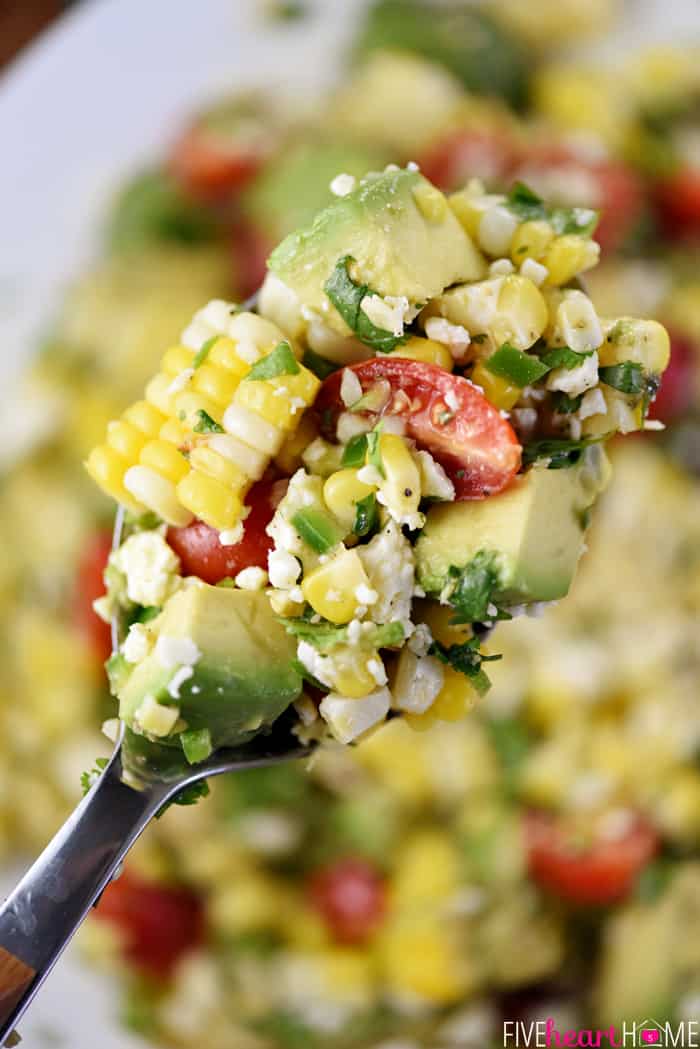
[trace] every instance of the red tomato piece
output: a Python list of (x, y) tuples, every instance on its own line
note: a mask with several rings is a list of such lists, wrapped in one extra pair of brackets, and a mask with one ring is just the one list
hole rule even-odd
[(425, 177), (446, 192), (460, 188), (472, 177), (482, 178), (486, 183), (499, 182), (504, 180), (514, 161), (514, 145), (503, 132), (472, 129), (461, 129), (451, 133), (434, 145), (420, 161), (420, 168)]
[(78, 565), (76, 587), (73, 609), (73, 617), (76, 625), (83, 634), (97, 663), (102, 664), (110, 657), (112, 648), (110, 625), (102, 620), (93, 610), (93, 602), (104, 594), (106, 589), (103, 577), (112, 545), (112, 533), (107, 530), (99, 530), (88, 540)]
[(366, 942), (378, 928), (387, 909), (386, 888), (383, 878), (371, 863), (361, 858), (343, 858), (318, 871), (311, 877), (308, 887), (309, 898), (312, 905), (322, 917), (336, 942), (346, 944), (360, 944)]
[(678, 419), (690, 409), (694, 401), (700, 365), (700, 352), (689, 339), (671, 331), (671, 355), (669, 364), (663, 375), (661, 386), (649, 412), (650, 417), (668, 423)]
[(572, 903), (592, 905), (607, 905), (623, 899), (629, 895), (639, 874), (654, 856), (659, 846), (659, 835), (651, 825), (639, 817), (622, 836), (614, 840), (598, 840), (583, 850), (576, 849), (572, 844), (561, 821), (555, 816), (542, 812), (531, 812), (525, 818), (525, 836), (530, 875), (543, 888)]
[(267, 259), (274, 246), (274, 242), (260, 229), (254, 223), (243, 217), (239, 217), (234, 224), (230, 241), (233, 266), (233, 283), (241, 296), (246, 297), (254, 294), (262, 284), (267, 272)]
[[(470, 381), (449, 373), (437, 365), (388, 356), (374, 358), (351, 367), (365, 392), (380, 380), (387, 380), (391, 391), (387, 404), (376, 417), (387, 414), (398, 415), (405, 419), (407, 435), (432, 454), (448, 473), (455, 487), (457, 501), (480, 499), (503, 490), (521, 466), (521, 447), (512, 426)], [(343, 407), (340, 397), (341, 369), (325, 379), (316, 402), (323, 427), (331, 438), (335, 438), (335, 422)]]
[(130, 872), (125, 872), (107, 887), (95, 911), (97, 917), (116, 926), (120, 934), (124, 957), (131, 963), (159, 978), (167, 978), (183, 955), (200, 945), (204, 938), (204, 908), (198, 896), (188, 889), (158, 884), (145, 880)]
[(672, 175), (659, 182), (655, 188), (654, 195), (662, 226), (667, 235), (674, 239), (681, 239), (700, 235), (700, 168), (682, 167)]
[(173, 147), (169, 166), (174, 177), (186, 191), (197, 198), (212, 202), (229, 196), (243, 189), (257, 173), (266, 158), (255, 149), (250, 149), (237, 142), (234, 136), (228, 137), (199, 123), (187, 129), (178, 139)]
[(196, 576), (213, 585), (226, 578), (232, 578), (245, 568), (254, 567), (267, 568), (267, 557), (274, 543), (265, 530), (275, 511), (275, 482), (261, 481), (251, 487), (244, 504), (250, 507), (250, 512), (243, 524), (243, 537), (236, 545), (224, 546), (220, 543), (218, 532), (200, 520), (184, 527), (169, 527), (166, 540), (180, 558), (182, 573), (186, 576)]

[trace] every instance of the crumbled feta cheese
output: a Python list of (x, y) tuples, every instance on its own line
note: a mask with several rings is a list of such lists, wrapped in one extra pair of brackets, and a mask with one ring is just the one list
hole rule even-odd
[(330, 675), (332, 668), (332, 663), (329, 657), (321, 655), (316, 648), (306, 641), (299, 641), (297, 648), (297, 657), (306, 670), (321, 683), (332, 688), (332, 683)]
[(377, 592), (363, 583), (360, 583), (355, 589), (355, 598), (362, 604), (368, 606), (375, 604), (378, 600), (378, 596)]
[(529, 279), (538, 287), (542, 285), (549, 275), (548, 268), (531, 258), (526, 258), (520, 266), (520, 274)]
[(341, 173), (334, 178), (330, 184), (330, 190), (335, 196), (342, 197), (347, 195), (355, 189), (356, 184), (356, 180), (354, 176), (346, 173)]
[(349, 698), (333, 693), (328, 694), (322, 701), (318, 710), (327, 723), (334, 737), (343, 744), (350, 743), (375, 725), (384, 720), (390, 709), (391, 697), (388, 688), (383, 687), (362, 698)]
[(546, 385), (549, 390), (565, 392), (569, 397), (575, 397), (598, 384), (598, 352), (593, 352), (590, 357), (585, 358), (581, 364), (574, 368), (556, 368), (548, 375)]
[(168, 685), (168, 694), (173, 698), (180, 699), (180, 688), (182, 684), (193, 676), (194, 672), (192, 666), (183, 665), (175, 672)]
[(378, 487), (382, 484), (383, 480), (382, 476), (378, 469), (373, 465), (369, 464), (360, 468), (357, 473), (357, 479), (362, 483), (371, 486)]
[(576, 413), (579, 419), (583, 420), (591, 416), (599, 414), (605, 414), (607, 407), (604, 396), (600, 388), (597, 387), (586, 392)]
[(219, 532), (219, 540), (222, 546), (232, 546), (236, 545), (242, 540), (244, 533), (243, 521), (239, 521), (231, 528)]
[(382, 661), (378, 656), (369, 659), (366, 664), (366, 668), (373, 678), (376, 684), (381, 687), (387, 683), (387, 675)]
[(279, 503), (271, 522), (267, 525), (266, 532), (273, 540), (277, 550), (300, 554), (304, 548), (303, 541), (291, 524), (291, 520), (300, 509), (322, 502), (323, 483), (321, 478), (307, 473), (305, 469), (301, 468), (291, 478), (284, 496)]
[(433, 636), (427, 624), (423, 623), (418, 623), (415, 628), (414, 633), (408, 641), (408, 648), (418, 657), (426, 656), (433, 641)]
[(148, 655), (151, 645), (151, 641), (149, 633), (145, 625), (141, 623), (134, 623), (130, 627), (126, 638), (121, 647), (121, 652), (127, 662), (134, 664), (142, 661)]
[(360, 642), (362, 631), (362, 625), (359, 619), (355, 618), (348, 625), (347, 631), (348, 631), (347, 635), (349, 644), (354, 645)]
[(303, 604), (304, 599), (303, 596), (303, 592), (299, 586), (296, 586), (291, 588), (288, 593), (291, 601), (297, 604)]
[(268, 574), (271, 585), (279, 589), (291, 589), (297, 581), (301, 572), (301, 566), (296, 558), (285, 550), (275, 549), (268, 554)]
[(142, 531), (130, 536), (115, 553), (111, 555), (110, 561), (126, 578), (127, 597), (132, 602), (145, 606), (160, 606), (180, 586), (181, 578), (179, 574), (180, 560), (158, 531)]
[(369, 543), (357, 547), (358, 555), (361, 559), (371, 586), (378, 594), (378, 599), (372, 609), (372, 619), (379, 624), (400, 620), (408, 637), (414, 630), (410, 620), (414, 581), (414, 561), (412, 547), (395, 521), (389, 521)]
[(196, 644), (190, 637), (175, 637), (160, 635), (157, 639), (154, 652), (157, 661), (166, 669), (173, 669), (179, 666), (193, 666), (201, 657), (201, 652)]
[(362, 386), (356, 373), (352, 371), (348, 368), (344, 368), (342, 373), (340, 389), (340, 396), (343, 403), (346, 407), (351, 407), (362, 397), (363, 393)]
[(383, 298), (375, 294), (364, 296), (361, 303), (361, 308), (372, 324), (381, 329), (390, 332), (396, 337), (400, 337), (403, 333), (405, 320), (410, 308), (408, 300), (405, 296), (389, 296)]
[(511, 413), (512, 420), (519, 435), (526, 436), (530, 436), (534, 431), (538, 419), (537, 412), (534, 408), (522, 408), (520, 409), (513, 409)]
[(488, 209), (481, 218), (478, 229), (478, 239), (482, 248), (490, 254), (497, 257), (503, 257), (508, 253), (512, 239), (518, 225), (518, 218), (504, 205), (496, 204)]
[(660, 420), (650, 419), (645, 419), (643, 426), (644, 431), (662, 431), (666, 428), (664, 423)]
[(167, 392), (170, 396), (176, 394), (184, 390), (193, 376), (195, 372), (194, 368), (189, 367), (180, 371), (167, 388)]
[(454, 358), (458, 359), (463, 356), (472, 341), (469, 332), (461, 325), (453, 324), (443, 317), (430, 317), (425, 324), (425, 331), (428, 338), (446, 346)]
[(134, 728), (138, 731), (147, 735), (160, 738), (167, 736), (171, 733), (180, 716), (179, 707), (158, 703), (151, 694), (145, 696), (134, 715)]
[(264, 569), (256, 566), (252, 566), (242, 570), (236, 575), (235, 580), (236, 586), (243, 590), (254, 591), (262, 590), (267, 585), (268, 577)]
[(399, 709), (418, 714), (426, 711), (434, 702), (444, 685), (444, 674), (443, 665), (435, 658), (427, 655), (419, 657), (407, 647), (401, 654), (392, 691), (394, 706)]
[(339, 590), (333, 589), (329, 589), (326, 593), (326, 597), (329, 602), (336, 603), (342, 601), (342, 594)]
[(509, 258), (500, 258), (491, 263), (489, 267), (489, 275), (493, 277), (498, 276), (506, 276), (511, 274), (514, 272), (515, 268), (512, 262)]
[(443, 467), (434, 459), (430, 453), (424, 450), (419, 450), (414, 453), (419, 469), (421, 481), (421, 491), (423, 496), (449, 501), (453, 500), (455, 496), (454, 485), (447, 475)]
[(414, 161), (409, 161), (406, 166), (406, 169), (411, 172), (419, 172), (420, 168), (418, 164)]
[(306, 406), (306, 402), (302, 397), (295, 396), (290, 399), (289, 406), (290, 411), (291, 415), (295, 415), (299, 412), (304, 410)]

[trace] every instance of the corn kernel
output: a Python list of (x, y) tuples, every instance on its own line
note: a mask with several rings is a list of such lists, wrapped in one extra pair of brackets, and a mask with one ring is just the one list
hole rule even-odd
[(225, 530), (234, 526), (240, 519), (242, 508), (242, 500), (241, 495), (212, 477), (191, 470), (177, 485), (177, 495), (182, 505), (197, 517), (218, 530)]
[(139, 459), (142, 465), (149, 467), (170, 481), (177, 483), (188, 471), (189, 467), (186, 459), (173, 444), (162, 440), (156, 440), (148, 443), (143, 447)]
[(512, 262), (519, 267), (526, 258), (531, 258), (538, 262), (542, 262), (555, 236), (550, 224), (542, 220), (523, 222), (517, 229), (512, 241), (510, 253)]
[(190, 454), (190, 464), (191, 468), (214, 478), (230, 488), (241, 490), (248, 482), (246, 475), (230, 460), (220, 454), (207, 444), (200, 444), (193, 448)]
[(437, 719), (445, 721), (460, 721), (473, 705), (476, 698), (476, 692), (465, 675), (450, 667), (445, 667), (443, 686), (432, 707), (430, 708)]
[(542, 334), (548, 322), (548, 313), (545, 301), (537, 286), (528, 278), (517, 275), (510, 275), (504, 278), (498, 296), (498, 303), (496, 313), (490, 331), (497, 347), (506, 342), (524, 351), (533, 345)]
[(380, 499), (398, 520), (417, 513), (421, 495), (420, 472), (403, 438), (395, 434), (382, 434), (380, 438), (380, 453), (385, 475), (380, 491)]
[(482, 186), (480, 192), (475, 192), (474, 187), (470, 186), (466, 189), (455, 193), (449, 196), (448, 202), (451, 209), (464, 229), (472, 238), (476, 239), (478, 234), (481, 220), (486, 211), (493, 206), (503, 203), (505, 198), (501, 195), (484, 194)]
[(276, 464), (285, 474), (292, 475), (302, 464), (302, 453), (315, 438), (318, 434), (318, 424), (311, 413), (306, 412), (302, 417), (294, 433), (287, 438), (275, 459)]
[(275, 396), (275, 389), (269, 381), (245, 380), (237, 389), (234, 398), (234, 404), (260, 417), (265, 421), (283, 430), (288, 428), (293, 418), (289, 396), (285, 392), (279, 396)]
[(336, 624), (348, 623), (354, 616), (361, 603), (356, 596), (356, 589), (361, 586), (370, 586), (361, 560), (355, 550), (344, 550), (308, 574), (301, 584), (303, 595), (316, 612), (326, 619)]
[(337, 646), (333, 652), (333, 667), (329, 675), (334, 689), (340, 695), (350, 698), (362, 698), (377, 690), (377, 682), (367, 667), (368, 659), (377, 658), (377, 654), (373, 651), (368, 655), (367, 651), (357, 646)]
[(167, 441), (178, 447), (183, 446), (191, 435), (187, 428), (178, 419), (168, 419), (160, 429), (158, 435), (162, 440)]
[(266, 455), (235, 437), (229, 434), (215, 434), (208, 439), (208, 447), (233, 464), (247, 477), (253, 480), (259, 480), (267, 467), (268, 459)]
[(148, 438), (146, 435), (127, 422), (120, 420), (108, 423), (106, 443), (128, 461), (132, 462), (136, 460)]
[(652, 374), (661, 374), (668, 365), (670, 357), (670, 341), (666, 329), (655, 320), (641, 320), (625, 317), (613, 322), (609, 321), (604, 322), (606, 336), (599, 350), (599, 361), (601, 366), (609, 366), (618, 364), (628, 360), (640, 364), (645, 371)]
[(393, 353), (393, 357), (399, 357), (438, 365), (448, 371), (452, 371), (454, 362), (451, 354), (445, 345), (433, 340), (413, 335), (406, 343), (398, 346)]
[(173, 402), (173, 414), (192, 431), (201, 421), (200, 412), (204, 411), (219, 424), (222, 417), (221, 406), (208, 397), (193, 390), (188, 390), (176, 395)]
[(323, 494), (325, 503), (341, 524), (350, 532), (354, 524), (356, 515), (356, 504), (374, 491), (373, 487), (364, 483), (357, 478), (357, 469), (347, 468), (331, 474), (324, 483)]
[(473, 382), (482, 388), (488, 401), (500, 410), (509, 411), (518, 401), (522, 393), (522, 388), (512, 383), (507, 379), (491, 372), (482, 362), (478, 362), (474, 368), (470, 377)]
[(236, 345), (231, 339), (224, 337), (219, 337), (211, 348), (206, 359), (206, 363), (224, 368), (231, 373), (240, 381), (250, 371), (250, 365), (243, 360), (238, 354)]
[(176, 345), (168, 349), (161, 359), (161, 371), (165, 373), (170, 377), (176, 376), (185, 370), (191, 368), (195, 355), (192, 350), (180, 345)]
[(140, 465), (129, 467), (124, 476), (124, 487), (137, 499), (170, 525), (181, 527), (190, 523), (192, 515), (178, 498), (175, 485), (148, 466)]
[(433, 914), (406, 914), (399, 922), (394, 922), (383, 932), (380, 943), (381, 956), (388, 986), (398, 996), (412, 996), (441, 1006), (461, 1000), (472, 982), (465, 960), (456, 943), (454, 933), (446, 919), (441, 919)]
[(142, 400), (134, 403), (123, 412), (122, 419), (140, 430), (148, 436), (155, 437), (166, 420), (166, 416), (146, 400)]
[(86, 462), (86, 468), (88, 473), (101, 488), (117, 501), (136, 513), (143, 513), (146, 509), (143, 503), (139, 502), (124, 486), (123, 482), (124, 476), (129, 464), (118, 452), (104, 444), (93, 449)]
[(290, 592), (285, 590), (267, 590), (268, 599), (273, 610), (277, 615), (287, 617), (297, 617), (301, 615), (304, 609), (304, 602), (294, 602), (290, 596)]
[(191, 384), (193, 389), (209, 398), (221, 407), (225, 407), (230, 403), (238, 384), (238, 379), (221, 368), (206, 364), (203, 364), (196, 370)]
[(145, 393), (145, 399), (150, 405), (159, 411), (165, 416), (170, 416), (174, 414), (173, 407), (174, 397), (170, 390), (172, 380), (170, 376), (160, 372), (153, 377), (146, 386)]
[(565, 284), (572, 280), (575, 276), (596, 265), (599, 255), (599, 247), (595, 242), (575, 234), (568, 234), (556, 238), (547, 251), (542, 261), (548, 272), (546, 284), (556, 286)]
[(224, 413), (223, 422), (224, 429), (235, 438), (259, 452), (271, 457), (277, 454), (281, 447), (284, 440), (284, 433), (280, 428), (268, 422), (255, 413), (248, 410), (240, 404), (233, 402)]

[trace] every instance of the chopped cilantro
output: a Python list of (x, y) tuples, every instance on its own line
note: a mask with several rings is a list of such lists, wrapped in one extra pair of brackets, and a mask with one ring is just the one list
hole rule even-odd
[(348, 326), (357, 336), (364, 343), (380, 353), (389, 353), (408, 339), (407, 335), (396, 336), (392, 333), (374, 325), (361, 307), (364, 298), (375, 293), (368, 286), (355, 284), (349, 274), (349, 264), (355, 260), (348, 255), (339, 259), (333, 272), (324, 285), (324, 289), (331, 302)]
[(201, 779), (187, 786), (181, 791), (170, 801), (165, 803), (157, 813), (156, 818), (161, 818), (171, 805), (188, 806), (196, 804), (200, 799), (208, 796), (210, 792), (210, 788), (206, 779)]
[(616, 365), (599, 368), (600, 381), (624, 394), (639, 398), (646, 393), (646, 379), (641, 364), (629, 360)]
[(553, 398), (554, 409), (557, 414), (572, 414), (579, 410), (583, 397), (583, 393), (573, 398), (562, 392), (556, 392)]
[(537, 461), (547, 459), (549, 469), (559, 469), (572, 467), (579, 462), (584, 450), (591, 445), (605, 440), (609, 434), (593, 438), (583, 438), (579, 440), (561, 439), (545, 439), (531, 442), (523, 447), (522, 465), (527, 466)]
[(200, 409), (196, 412), (198, 419), (193, 428), (194, 432), (201, 434), (216, 434), (225, 432), (222, 426), (218, 423), (203, 409)]
[(473, 637), (463, 643), (446, 646), (436, 640), (432, 643), (429, 652), (442, 662), (468, 677), (478, 695), (483, 696), (489, 690), (491, 683), (481, 664), (485, 662), (500, 660), (502, 655), (485, 656), (479, 649), (479, 637)]
[(367, 443), (367, 463), (375, 468), (383, 479), (386, 477), (385, 471), (382, 459), (380, 445), (380, 439), (382, 427), (381, 421), (371, 432), (366, 435)]
[(556, 234), (576, 234), (589, 237), (595, 229), (599, 217), (598, 212), (588, 208), (572, 207), (555, 207), (549, 208), (541, 198), (522, 182), (516, 182), (507, 197), (506, 205), (522, 222), (543, 220), (549, 223)]
[(363, 537), (369, 534), (376, 526), (378, 522), (378, 513), (376, 495), (372, 492), (355, 504), (356, 510), (355, 521), (353, 527), (353, 531), (357, 536)]
[(358, 434), (350, 439), (344, 449), (341, 461), (341, 467), (360, 467), (364, 465), (366, 459), (368, 443), (366, 434)]
[(484, 361), (484, 367), (494, 374), (503, 378), (522, 388), (532, 384), (547, 373), (549, 366), (536, 357), (521, 351), (508, 343), (503, 343), (497, 351)]
[(220, 336), (216, 334), (206, 340), (193, 359), (192, 366), (194, 369), (198, 369), (205, 361), (211, 349)]
[(83, 795), (87, 794), (96, 781), (100, 776), (109, 763), (109, 758), (104, 757), (96, 758), (93, 768), (81, 774), (80, 781)]
[(585, 351), (579, 352), (571, 350), (569, 347), (564, 346), (553, 349), (543, 355), (542, 360), (548, 369), (563, 368), (567, 370), (571, 370), (579, 366), (588, 358), (592, 355), (593, 351)]
[[(312, 645), (323, 655), (338, 645), (345, 644), (348, 639), (348, 627), (335, 625), (325, 620), (315, 624), (302, 617), (295, 618), (281, 618), (280, 621), (289, 634)], [(405, 636), (402, 624), (397, 621), (382, 625), (372, 624), (370, 629), (363, 630), (362, 639), (370, 647), (377, 649), (399, 645)]]
[(322, 381), (339, 369), (340, 366), (309, 349), (304, 352), (303, 362), (304, 366), (311, 371)]
[(467, 624), (489, 620), (488, 607), (492, 602), (492, 594), (499, 584), (499, 576), (496, 553), (479, 550), (467, 565), (462, 568), (451, 565), (447, 575), (454, 582), (448, 599), (455, 612), (452, 622), (456, 624)]
[(261, 381), (268, 380), (283, 375), (294, 375), (299, 373), (300, 369), (290, 345), (287, 341), (282, 341), (269, 353), (254, 364), (246, 376), (244, 380)]

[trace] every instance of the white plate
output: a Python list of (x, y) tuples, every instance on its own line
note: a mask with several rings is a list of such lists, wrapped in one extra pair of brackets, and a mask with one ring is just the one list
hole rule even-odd
[[(99, 220), (108, 197), (123, 177), (145, 160), (158, 154), (188, 112), (226, 87), (276, 86), (287, 95), (327, 85), (342, 67), (341, 55), (363, 0), (310, 0), (311, 19), (272, 27), (261, 15), (263, 3), (245, 0), (94, 0), (76, 7), (20, 57), (0, 81), (0, 374), (5, 379), (27, 361), (58, 307), (66, 283), (84, 267), (98, 246)], [(126, 1036), (116, 1025), (114, 993), (105, 980), (81, 967), (74, 953), (69, 952), (45, 986), (22, 1026), (25, 1044), (33, 1049), (63, 1045), (75, 1049), (126, 1049), (143, 1044)], [(697, 39), (700, 34), (697, 0), (626, 0), (626, 20), (619, 33), (606, 39), (601, 49), (607, 58), (644, 40)], [(6, 872), (1, 888), (11, 884), (12, 873)]]

